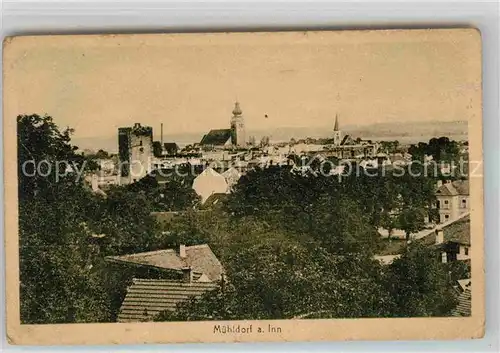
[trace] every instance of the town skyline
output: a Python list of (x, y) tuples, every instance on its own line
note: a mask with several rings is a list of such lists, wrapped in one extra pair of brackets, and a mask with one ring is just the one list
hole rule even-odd
[(148, 35), (148, 40), (135, 36), (99, 36), (99, 46), (90, 45), (94, 37), (68, 43), (63, 36), (51, 37), (49, 45), (43, 46), (29, 40), (29, 48), (11, 69), (20, 79), (12, 83), (18, 92), (23, 92), (23, 99), (16, 103), (15, 110), (21, 114), (49, 114), (61, 128), (68, 126), (75, 129), (74, 139), (99, 138), (114, 135), (119, 127), (132, 125), (136, 122), (155, 127), (163, 122), (166, 133), (191, 134), (228, 126), (234, 101), (240, 101), (248, 130), (263, 130), (281, 127), (333, 127), (335, 115), (339, 114), (341, 126), (408, 121), (467, 121), (473, 118), (471, 107), (475, 105), (480, 83), (470, 72), (468, 57), (471, 48), (454, 41), (443, 41), (441, 33), (428, 33), (418, 41), (409, 40), (397, 30), (383, 33), (368, 32), (362, 41), (359, 37), (348, 40), (340, 36), (313, 32), (293, 40), (293, 44), (285, 44), (286, 33), (266, 35), (266, 45), (262, 45), (262, 35), (242, 34), (234, 36), (200, 37), (184, 35), (173, 36), (167, 42), (160, 36)]
[[(402, 327), (406, 318), (461, 318), (475, 330), (462, 330), (459, 326), (427, 323), (425, 331), (459, 330), (470, 339), (484, 322), (483, 197), (481, 42), (478, 31), (469, 29), (439, 30), (413, 30), (151, 35), (113, 35), (14, 37), (4, 45), (4, 116), (14, 117), (4, 121), (6, 203), (15, 205), (6, 211), (6, 229), (14, 229), (6, 241), (7, 261), (14, 271), (7, 276), (13, 337), (25, 324), (32, 327), (71, 324), (117, 323), (157, 326), (163, 322), (206, 325), (207, 333), (264, 336), (262, 320), (269, 322), (268, 333), (283, 334), (308, 320), (322, 319), (322, 326), (333, 320), (403, 319), (402, 324), (382, 329), (408, 333), (420, 327)], [(142, 335), (131, 328), (126, 337)], [(324, 332), (336, 331), (339, 326), (328, 326)], [(255, 320), (254, 335), (247, 323)]]
[[(431, 137), (442, 136), (457, 140), (464, 140), (468, 139), (467, 128), (467, 121), (436, 122), (432, 123), (413, 121), (405, 121), (392, 124), (393, 123), (367, 124), (363, 126), (344, 125), (340, 118), (340, 130), (351, 134), (355, 137), (361, 137), (377, 141), (388, 140), (397, 140), (404, 144), (411, 144), (428, 141)], [(247, 137), (254, 136), (258, 142), (262, 136), (269, 136), (272, 143), (285, 142), (293, 138), (297, 140), (309, 138), (330, 138), (333, 132), (333, 123), (331, 126), (317, 127), (302, 127), (298, 128), (288, 127), (282, 127), (270, 130), (247, 130)], [(117, 153), (117, 137), (116, 133), (98, 138), (92, 137), (79, 139), (77, 134), (71, 138), (77, 147), (81, 150), (91, 150), (95, 151), (101, 149), (113, 153)], [(174, 142), (183, 147), (188, 144), (199, 143), (202, 138), (207, 131), (199, 131), (191, 133), (179, 134), (168, 131), (164, 123), (164, 142)], [(154, 125), (148, 125), (141, 121), (142, 125), (153, 127), (153, 136), (155, 140), (160, 140), (160, 121)], [(413, 135), (408, 135), (405, 131), (412, 131)]]

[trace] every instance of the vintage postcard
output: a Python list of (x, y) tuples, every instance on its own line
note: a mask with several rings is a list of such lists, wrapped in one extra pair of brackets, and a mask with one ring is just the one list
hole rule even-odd
[(454, 29), (119, 35), (69, 35), (10, 37), (4, 41), (4, 158), (7, 330), (9, 343), (35, 345), (351, 340), (464, 339), (483, 337), (484, 320), (481, 38), (477, 29)]

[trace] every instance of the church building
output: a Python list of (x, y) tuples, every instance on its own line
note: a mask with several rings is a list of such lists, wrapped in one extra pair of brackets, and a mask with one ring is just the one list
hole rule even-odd
[(243, 114), (238, 101), (236, 102), (233, 110), (229, 129), (216, 129), (210, 130), (208, 134), (204, 135), (200, 143), (202, 148), (217, 149), (247, 148), (245, 129), (245, 126)]
[(339, 129), (338, 114), (336, 114), (335, 119), (334, 129), (333, 136), (333, 143), (335, 146), (339, 146), (341, 144), (342, 140), (342, 134), (340, 130)]
[(341, 159), (372, 158), (377, 154), (378, 144), (370, 141), (364, 141), (361, 139), (354, 140), (349, 134), (343, 134), (339, 127), (339, 119), (338, 114), (335, 116), (335, 120), (331, 144), (327, 150), (329, 155), (331, 155)]

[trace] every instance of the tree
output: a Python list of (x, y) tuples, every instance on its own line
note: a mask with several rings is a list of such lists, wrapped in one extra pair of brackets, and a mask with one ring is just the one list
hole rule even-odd
[[(153, 249), (156, 241), (155, 223), (149, 214), (150, 206), (143, 194), (127, 192), (123, 187), (111, 190), (107, 199), (103, 199), (84, 187), (81, 175), (73, 172), (66, 173), (62, 162), (69, 162), (79, 172), (85, 169), (87, 160), (74, 152), (78, 149), (70, 144), (70, 128), (61, 133), (49, 116), (30, 115), (18, 117), (19, 217), (21, 319), (23, 323), (107, 322), (113, 318), (111, 301), (114, 293), (109, 291), (102, 270), (103, 256), (128, 251)], [(40, 161), (45, 161), (47, 166), (53, 166), (50, 172), (36, 173), (38, 168), (26, 169), (26, 165), (35, 165)], [(97, 242), (95, 235), (103, 235)]]
[[(17, 120), (18, 142), (18, 164), (19, 198), (23, 200), (33, 198), (37, 192), (49, 189), (56, 183), (75, 183), (82, 182), (82, 177), (85, 171), (97, 169), (97, 165), (83, 156), (76, 153), (77, 148), (69, 143), (73, 130), (68, 128), (61, 132), (50, 116), (41, 116), (35, 114), (31, 115), (18, 115)], [(76, 171), (80, 173), (78, 178)]]
[(401, 317), (440, 316), (444, 316), (449, 315), (450, 311), (457, 306), (456, 297), (453, 290), (449, 275), (445, 266), (438, 259), (438, 254), (434, 250), (417, 243), (412, 243), (407, 249), (401, 258), (395, 260), (388, 268), (385, 279), (385, 285), (394, 303), (393, 315)]
[(23, 323), (97, 322), (109, 320), (109, 313), (101, 278), (95, 267), (100, 249), (91, 243), (93, 233), (86, 227), (86, 215), (90, 214), (93, 207), (94, 196), (81, 187), (64, 184), (55, 184), (46, 193), (42, 190), (29, 200), (21, 201), (19, 207), (20, 269), (20, 287), (21, 319)]
[(415, 160), (423, 161), (425, 155), (432, 156), (435, 163), (458, 161), (460, 155), (460, 151), (459, 144), (455, 141), (451, 140), (447, 137), (442, 137), (438, 138), (434, 138), (430, 139), (428, 143), (419, 142), (417, 145), (411, 145), (408, 151), (412, 156), (412, 159)]
[(158, 158), (161, 158), (162, 156), (163, 151), (163, 147), (159, 141), (154, 141), (153, 144), (153, 155)]
[(395, 140), (393, 141), (381, 141), (380, 144), (380, 150), (386, 153), (391, 154), (398, 152), (399, 148), (399, 141)]
[(397, 221), (400, 228), (405, 231), (406, 239), (408, 242), (412, 233), (415, 233), (422, 229), (425, 224), (424, 219), (425, 213), (421, 208), (417, 208), (409, 206), (405, 207), (399, 215)]
[(386, 308), (389, 301), (381, 285), (375, 282), (375, 273), (379, 273), (380, 265), (363, 257), (354, 256), (346, 257), (333, 257), (321, 247), (307, 247), (289, 239), (286, 234), (272, 234), (264, 234), (258, 239), (267, 241), (256, 243), (252, 246), (241, 247), (238, 252), (230, 252), (226, 259), (227, 281), (220, 284), (219, 288), (206, 294), (199, 300), (193, 300), (181, 303), (175, 312), (163, 312), (155, 319), (159, 321), (198, 320), (289, 319), (305, 314), (325, 311), (329, 317), (374, 317), (387, 315)]

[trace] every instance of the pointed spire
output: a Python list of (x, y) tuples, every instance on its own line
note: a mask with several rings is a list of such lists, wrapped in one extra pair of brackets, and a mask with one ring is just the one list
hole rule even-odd
[(238, 101), (236, 101), (235, 104), (235, 106), (232, 112), (234, 116), (240, 115), (242, 114), (242, 110), (241, 109)]
[(335, 117), (334, 131), (339, 131), (338, 115), (337, 113)]

